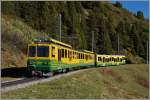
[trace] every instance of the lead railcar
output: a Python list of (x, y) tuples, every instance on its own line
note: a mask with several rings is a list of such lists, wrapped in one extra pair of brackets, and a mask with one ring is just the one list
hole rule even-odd
[(94, 66), (94, 53), (89, 51), (79, 51), (72, 49), (72, 46), (56, 40), (50, 38), (48, 39), (35, 39), (32, 43), (28, 45), (28, 54), (27, 65), (28, 71), (32, 73), (32, 75), (44, 75), (48, 76), (52, 74), (54, 72), (60, 71), (61, 72), (65, 72), (69, 71), (69, 69), (80, 67), (81, 68), (88, 66)]

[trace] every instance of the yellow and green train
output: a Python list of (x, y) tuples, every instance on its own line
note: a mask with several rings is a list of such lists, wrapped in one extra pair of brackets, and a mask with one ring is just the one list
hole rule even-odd
[(66, 72), (73, 69), (89, 67), (108, 66), (116, 65), (125, 64), (125, 56), (123, 55), (103, 55), (97, 54), (93, 52), (85, 50), (79, 51), (81, 50), (74, 50), (71, 45), (49, 38), (50, 39), (35, 39), (32, 43), (28, 45), (27, 62), (27, 67), (30, 73), (31, 71), (32, 75), (50, 75), (51, 73), (58, 72)]

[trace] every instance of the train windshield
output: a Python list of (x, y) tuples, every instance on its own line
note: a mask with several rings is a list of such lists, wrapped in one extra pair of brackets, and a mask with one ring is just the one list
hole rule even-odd
[[(31, 46), (30, 45), (29, 50), (28, 56), (31, 57), (35, 57), (37, 54), (37, 57), (49, 57), (49, 46)], [(37, 51), (36, 49), (37, 47)]]
[(29, 50), (28, 56), (31, 57), (35, 57), (36, 55), (36, 47), (35, 46), (31, 46), (30, 45)]
[(37, 46), (37, 56), (40, 57), (49, 57), (49, 47), (47, 46)]

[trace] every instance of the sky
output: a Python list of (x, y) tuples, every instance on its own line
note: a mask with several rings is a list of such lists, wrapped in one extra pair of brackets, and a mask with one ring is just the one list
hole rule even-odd
[[(134, 13), (135, 13), (140, 10), (141, 11), (143, 11), (144, 15), (144, 16), (147, 20), (149, 17), (149, 4), (148, 0), (146, 1), (147, 0), (143, 1), (120, 1), (123, 6), (123, 8), (125, 8)], [(113, 3), (116, 1), (112, 1)]]

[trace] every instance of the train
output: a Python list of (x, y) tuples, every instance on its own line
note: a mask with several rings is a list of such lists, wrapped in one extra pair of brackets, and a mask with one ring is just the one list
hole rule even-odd
[(40, 38), (36, 38), (34, 39), (33, 39), (32, 43), (28, 44), (27, 57), (27, 68), (29, 73), (33, 76), (50, 76), (54, 74), (52, 73), (59, 72), (68, 72), (71, 70), (76, 69), (80, 69), (90, 67), (98, 67), (115, 66), (119, 65), (126, 64), (126, 56), (124, 55), (114, 55), (98, 54), (94, 52), (86, 50), (76, 50), (70, 45), (54, 39), (50, 38), (38, 39)]

